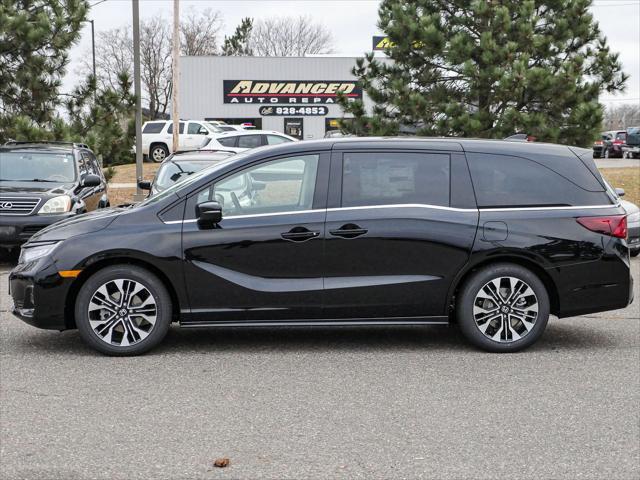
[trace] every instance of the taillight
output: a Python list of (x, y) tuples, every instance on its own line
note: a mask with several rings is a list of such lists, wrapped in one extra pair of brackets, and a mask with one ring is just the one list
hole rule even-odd
[(584, 227), (595, 232), (619, 238), (627, 238), (627, 220), (626, 215), (611, 215), (613, 216), (593, 217), (580, 217), (576, 220)]
[(602, 140), (598, 140), (593, 143), (596, 145), (601, 145), (603, 144)]
[(613, 144), (618, 145), (620, 145), (624, 143), (622, 140), (615, 140), (614, 139)]

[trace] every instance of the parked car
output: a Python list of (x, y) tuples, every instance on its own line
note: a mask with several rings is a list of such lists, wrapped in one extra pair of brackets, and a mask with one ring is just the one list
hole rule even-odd
[[(157, 120), (146, 122), (142, 128), (142, 151), (144, 156), (148, 156), (154, 162), (162, 162), (169, 154), (173, 152), (173, 120)], [(212, 137), (222, 132), (219, 128), (209, 122), (203, 121), (181, 121), (179, 123), (179, 150), (195, 149), (201, 147), (207, 137)]]
[(49, 225), (66, 218), (89, 211), (108, 206), (107, 184), (101, 168), (91, 150), (85, 144), (57, 142), (10, 142), (0, 147), (0, 247), (13, 248), (25, 242), (34, 234)]
[[(194, 174), (133, 207), (62, 222), (34, 236), (23, 248), (19, 262), (9, 277), (15, 315), (36, 327), (60, 330), (78, 328), (83, 340), (101, 352), (113, 355), (137, 355), (159, 344), (174, 320), (184, 327), (310, 325), (416, 325), (457, 323), (465, 337), (476, 346), (492, 352), (515, 352), (531, 345), (542, 336), (550, 314), (565, 317), (627, 307), (633, 298), (625, 210), (604, 182), (591, 157), (591, 150), (549, 144), (461, 139), (399, 139), (347, 138), (289, 143), (244, 152)], [(255, 181), (250, 202), (240, 199), (247, 189), (246, 178)]]
[(155, 195), (165, 190), (177, 182), (184, 180), (189, 176), (207, 167), (224, 160), (235, 154), (237, 152), (224, 150), (194, 150), (196, 151), (177, 152), (169, 156), (159, 167), (154, 178), (151, 182), (147, 181), (142, 181), (138, 182), (139, 187), (150, 192), (150, 196)]
[(297, 142), (297, 139), (288, 135), (276, 131), (260, 130), (255, 129), (247, 130), (243, 130), (231, 132), (224, 132), (213, 137), (207, 145), (210, 148), (218, 148), (222, 149), (231, 147), (232, 148), (249, 149), (267, 145), (277, 145), (282, 143)]
[(623, 156), (630, 158), (640, 158), (640, 127), (629, 127), (626, 131), (626, 141), (622, 148), (623, 152)]
[(627, 241), (630, 249), (630, 255), (633, 257), (640, 255), (640, 208), (633, 203), (625, 200), (621, 200), (621, 204), (627, 213), (628, 235)]
[(602, 133), (601, 138), (595, 141), (593, 147), (593, 158), (623, 158), (623, 146), (626, 140), (626, 131), (609, 131)]

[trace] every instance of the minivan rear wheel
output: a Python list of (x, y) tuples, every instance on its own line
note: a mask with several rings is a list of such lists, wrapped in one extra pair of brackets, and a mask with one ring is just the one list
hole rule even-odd
[(170, 296), (162, 282), (150, 272), (137, 266), (128, 265), (107, 267), (93, 274), (80, 289), (75, 306), (75, 314), (76, 324), (82, 337), (91, 347), (105, 354), (117, 356), (137, 355), (146, 352), (160, 343), (168, 332), (172, 318), (172, 309)]
[(463, 335), (475, 346), (490, 352), (515, 352), (528, 347), (538, 340), (546, 328), (550, 311), (549, 296), (543, 283), (532, 271), (515, 264), (502, 263), (488, 266), (477, 271), (466, 281), (457, 297), (456, 306), (456, 317)]

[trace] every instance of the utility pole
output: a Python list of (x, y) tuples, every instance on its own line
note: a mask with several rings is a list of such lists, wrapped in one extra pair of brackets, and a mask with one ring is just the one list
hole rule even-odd
[(173, 153), (179, 150), (179, 102), (178, 98), (179, 88), (179, 64), (180, 42), (180, 35), (179, 4), (179, 0), (174, 0), (173, 25), (172, 73), (172, 109), (173, 131)]
[(135, 114), (136, 164), (136, 193), (134, 197), (134, 201), (141, 201), (144, 197), (143, 193), (138, 184), (142, 179), (143, 171), (142, 134), (141, 82), (140, 77), (140, 43), (139, 20), (139, 0), (132, 0), (133, 20), (133, 49), (134, 71), (134, 88), (136, 100)]

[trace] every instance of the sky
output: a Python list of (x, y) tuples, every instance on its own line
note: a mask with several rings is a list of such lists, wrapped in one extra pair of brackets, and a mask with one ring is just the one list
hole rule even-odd
[[(257, 19), (263, 17), (308, 15), (318, 22), (323, 24), (333, 33), (335, 54), (341, 56), (360, 56), (371, 49), (371, 37), (379, 32), (376, 25), (379, 0), (292, 0), (286, 1), (258, 0), (180, 0), (181, 13), (191, 8), (198, 10), (209, 8), (220, 11), (224, 20), (223, 35), (230, 35), (243, 17), (249, 16)], [(630, 75), (625, 92), (612, 95), (602, 94), (601, 101), (606, 104), (640, 103), (640, 0), (595, 0), (591, 9), (609, 43), (611, 50), (619, 53), (625, 72)], [(93, 5), (88, 18), (94, 20), (96, 32), (130, 24), (132, 15), (131, 0), (88, 0)], [(69, 92), (80, 79), (76, 72), (83, 56), (90, 55), (91, 43), (91, 28), (88, 22), (79, 44), (71, 50), (71, 61), (62, 87)], [(140, 0), (140, 18), (152, 17), (160, 12), (169, 22), (172, 18), (173, 0)]]

